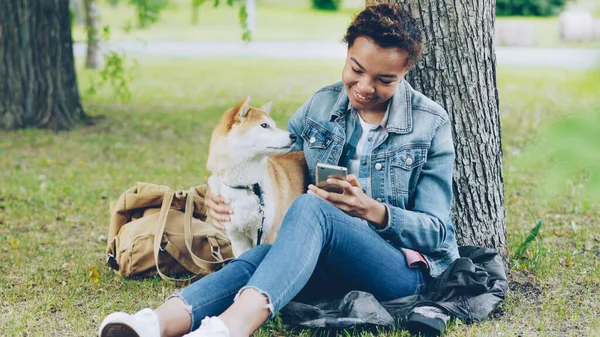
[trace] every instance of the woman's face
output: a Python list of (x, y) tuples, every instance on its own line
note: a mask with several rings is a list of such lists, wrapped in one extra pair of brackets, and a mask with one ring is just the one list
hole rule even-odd
[(382, 48), (365, 37), (361, 36), (355, 39), (353, 46), (348, 49), (346, 62), (343, 70), (342, 77), (351, 105), (361, 112), (378, 112), (385, 111), (387, 102), (394, 94), (398, 85), (408, 71), (407, 63), (408, 53), (400, 48)]

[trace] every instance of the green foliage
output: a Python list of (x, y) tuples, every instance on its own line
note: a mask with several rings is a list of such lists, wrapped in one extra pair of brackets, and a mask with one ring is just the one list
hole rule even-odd
[[(131, 100), (132, 95), (129, 87), (134, 78), (133, 73), (137, 63), (135, 59), (133, 61), (134, 67), (127, 67), (128, 59), (126, 55), (112, 51), (104, 54), (104, 66), (96, 75), (90, 79), (90, 83), (85, 95), (92, 96), (96, 95), (101, 88), (108, 85), (114, 94), (112, 96), (116, 101), (125, 103)], [(104, 40), (108, 41), (110, 37), (110, 28), (106, 25), (103, 29)]]
[(538, 236), (543, 224), (542, 220), (537, 220), (536, 226), (531, 230), (529, 234), (525, 239), (518, 247), (513, 256), (513, 260), (520, 260), (525, 254), (530, 245)]
[(341, 7), (342, 0), (312, 0), (312, 7), (315, 9), (332, 11), (336, 11), (340, 9)]
[(139, 28), (145, 28), (149, 26), (149, 25), (158, 21), (160, 12), (163, 9), (169, 4), (169, 0), (129, 0), (130, 4), (134, 5), (136, 9), (136, 13), (138, 21)]
[[(244, 0), (226, 0), (227, 6), (233, 7), (236, 2), (240, 3), (240, 6), (238, 14), (240, 25), (242, 29), (242, 40), (247, 42), (251, 41), (251, 33), (253, 33), (249, 30), (248, 21), (247, 23), (248, 15), (246, 5)], [(192, 0), (192, 23), (197, 23), (197, 11), (200, 6), (210, 0)], [(215, 0), (213, 5), (215, 8), (219, 6), (221, 2), (220, 0)]]
[(497, 16), (550, 16), (558, 14), (570, 0), (496, 0), (496, 12)]

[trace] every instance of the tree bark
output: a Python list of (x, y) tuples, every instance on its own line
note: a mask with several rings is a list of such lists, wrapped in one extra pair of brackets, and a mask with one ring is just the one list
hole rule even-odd
[(86, 19), (87, 41), (86, 68), (91, 69), (96, 69), (100, 67), (102, 62), (100, 48), (100, 12), (98, 4), (96, 0), (84, 0)]
[(0, 128), (9, 129), (35, 127), (59, 130), (69, 129), (77, 123), (86, 119), (79, 97), (74, 62), (69, 5), (69, 0), (0, 0), (0, 80)]
[(499, 104), (496, 77), (496, 62), (494, 42), (495, 0), (386, 0), (378, 2), (395, 2), (407, 8), (422, 25), (425, 42), (424, 56), (415, 69), (410, 72), (407, 79), (414, 87), (443, 106), (448, 112), (452, 122), (456, 153), (456, 158), (453, 183), (454, 197), (452, 216), (457, 232), (459, 244), (491, 247), (499, 251), (507, 259), (506, 229)]

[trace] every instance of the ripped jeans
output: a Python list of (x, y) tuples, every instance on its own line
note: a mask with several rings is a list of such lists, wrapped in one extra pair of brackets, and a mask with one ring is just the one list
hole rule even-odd
[(408, 267), (403, 253), (384, 240), (361, 219), (349, 216), (334, 206), (312, 195), (301, 195), (296, 199), (284, 218), (276, 241), (272, 245), (262, 244), (246, 252), (220, 270), (201, 279), (183, 289), (180, 293), (172, 295), (180, 298), (191, 307), (192, 324), (190, 331), (196, 330), (205, 316), (218, 316), (229, 307), (238, 293), (247, 288), (253, 288), (265, 294), (271, 306), (271, 317), (293, 299), (299, 301), (340, 297), (352, 290), (359, 290), (371, 293), (380, 301), (384, 301), (412, 295), (424, 287), (424, 278), (420, 269)]

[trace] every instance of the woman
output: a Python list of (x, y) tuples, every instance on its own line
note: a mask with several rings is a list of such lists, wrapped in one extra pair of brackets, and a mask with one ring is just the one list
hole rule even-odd
[[(330, 181), (343, 189), (343, 194), (329, 193), (310, 184), (308, 194), (298, 197), (286, 215), (274, 245), (260, 245), (250, 250), (217, 272), (205, 277), (172, 296), (156, 310), (145, 309), (135, 314), (113, 313), (104, 320), (100, 329), (100, 336), (182, 336), (248, 336), (290, 301), (342, 295), (352, 290), (368, 291), (381, 301), (403, 297), (422, 291), (428, 278), (438, 276), (459, 255), (450, 216), (454, 152), (448, 115), (439, 105), (412, 89), (403, 77), (417, 62), (422, 52), (422, 38), (417, 24), (400, 6), (389, 4), (368, 7), (355, 17), (345, 35), (348, 51), (341, 82), (321, 89), (291, 117), (287, 128), (298, 137), (294, 150), (304, 150), (313, 183), (315, 178), (315, 167), (318, 162), (346, 166), (351, 174), (346, 181)], [(206, 205), (217, 225), (228, 220), (230, 209), (219, 196), (208, 196)]]

